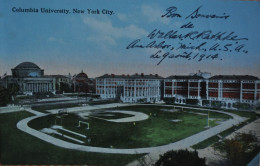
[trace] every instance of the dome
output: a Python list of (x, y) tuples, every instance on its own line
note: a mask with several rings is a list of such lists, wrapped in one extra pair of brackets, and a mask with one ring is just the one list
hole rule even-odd
[(17, 65), (14, 69), (10, 69), (12, 70), (12, 76), (15, 77), (39, 77), (44, 75), (44, 70), (39, 68), (40, 67), (35, 64), (31, 62), (24, 62)]
[(88, 78), (87, 74), (82, 71), (82, 72), (77, 75), (76, 74), (76, 78)]
[(38, 66), (35, 64), (31, 62), (24, 62), (22, 63), (21, 63), (14, 68), (17, 69), (40, 69), (39, 66)]

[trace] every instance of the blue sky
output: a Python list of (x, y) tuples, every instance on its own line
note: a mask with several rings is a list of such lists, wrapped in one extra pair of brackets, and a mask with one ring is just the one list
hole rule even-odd
[[(147, 0), (143, 1), (133, 0), (98, 0), (94, 1), (86, 0), (56, 0), (55, 2), (50, 0), (37, 0), (39, 1), (27, 0), (0, 0), (0, 76), (6, 72), (11, 75), (11, 69), (20, 63), (26, 61), (34, 62), (45, 70), (45, 74), (73, 74), (78, 73), (82, 70), (91, 77), (99, 76), (106, 73), (123, 74), (145, 73), (146, 74), (158, 74), (164, 76), (194, 73), (199, 70), (216, 74), (243, 74), (254, 75), (260, 77), (260, 44), (259, 40), (260, 36), (259, 30), (260, 24), (260, 2), (243, 1), (230, 1), (224, 0), (212, 1), (192, 1), (184, 0), (180, 1), (168, 0), (161, 2), (154, 0)], [(130, 49), (126, 49), (127, 45), (137, 39), (141, 39), (142, 42), (148, 44), (150, 40), (146, 36), (155, 29), (159, 29), (165, 32), (172, 30), (177, 30), (181, 33), (192, 31), (212, 30), (214, 32), (235, 32), (236, 36), (249, 38), (247, 41), (240, 41), (236, 44), (232, 41), (208, 41), (207, 49), (216, 42), (222, 45), (233, 43), (233, 45), (244, 44), (248, 53), (226, 52), (219, 52), (219, 59), (212, 60), (208, 59), (198, 62), (197, 60), (173, 59), (166, 58), (160, 65), (155, 65), (160, 61), (149, 57), (158, 50), (149, 48), (142, 49), (138, 48)], [(31, 8), (69, 9), (72, 13), (72, 9), (79, 9), (87, 11), (87, 9), (98, 10), (106, 9), (114, 11), (114, 15), (107, 15), (101, 14), (97, 15), (69, 13), (71, 14), (58, 14), (34, 13), (12, 12), (13, 7), (26, 9)], [(201, 18), (190, 20), (184, 18), (202, 5), (200, 12), (206, 14), (229, 15), (229, 19), (209, 19)], [(165, 14), (167, 8), (173, 6), (177, 7), (177, 13), (181, 14), (182, 18), (162, 18), (161, 15)], [(176, 47), (179, 42), (197, 44), (205, 40), (193, 41), (185, 40), (181, 41), (177, 40), (167, 40), (166, 42)], [(180, 26), (191, 21), (195, 27), (191, 29), (180, 29)], [(193, 50), (193, 54), (198, 53), (203, 54), (203, 51)], [(181, 51), (175, 50), (171, 53), (177, 54), (182, 52)], [(164, 40), (158, 39), (157, 43)], [(169, 50), (161, 50), (165, 53)]]

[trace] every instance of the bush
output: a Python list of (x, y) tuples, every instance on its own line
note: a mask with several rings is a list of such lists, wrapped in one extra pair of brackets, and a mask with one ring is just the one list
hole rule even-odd
[(170, 105), (175, 103), (175, 98), (173, 97), (171, 98), (165, 98), (163, 99), (166, 104), (170, 104)]
[(198, 99), (186, 99), (186, 104), (194, 105), (198, 105), (199, 101)]
[(220, 101), (212, 101), (211, 104), (211, 106), (217, 108), (221, 108), (222, 104), (222, 102)]
[(251, 104), (245, 103), (236, 102), (235, 104), (234, 102), (232, 106), (235, 108), (240, 109), (244, 109), (249, 110), (247, 109), (251, 109), (253, 108), (249, 105)]
[(241, 133), (241, 134), (236, 135), (235, 138), (229, 139), (227, 139), (222, 142), (216, 144), (216, 148), (221, 152), (227, 153), (226, 154), (226, 158), (232, 161), (235, 165), (240, 166), (245, 165), (259, 152), (260, 148), (260, 147), (257, 143), (257, 137), (252, 134)]
[(196, 151), (189, 151), (186, 149), (187, 150), (169, 151), (167, 152), (161, 156), (160, 156), (159, 160), (154, 164), (157, 166), (206, 166), (205, 159), (206, 158), (199, 158), (198, 156), (198, 152)]
[(0, 106), (5, 106), (9, 103), (11, 102), (11, 95), (9, 91), (8, 90), (8, 89), (1, 87), (0, 88)]
[(203, 106), (208, 106), (210, 103), (210, 101), (208, 100), (203, 100), (202, 103)]

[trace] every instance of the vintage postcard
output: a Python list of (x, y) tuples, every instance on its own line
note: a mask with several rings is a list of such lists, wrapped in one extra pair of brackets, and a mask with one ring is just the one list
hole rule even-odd
[(108, 166), (165, 165), (215, 165), (246, 165), (253, 166), (259, 164), (260, 115), (260, 32), (260, 1), (204, 0), (166, 0), (162, 1), (150, 0), (95, 0), (37, 0), (0, 0), (0, 164), (5, 165), (104, 165)]

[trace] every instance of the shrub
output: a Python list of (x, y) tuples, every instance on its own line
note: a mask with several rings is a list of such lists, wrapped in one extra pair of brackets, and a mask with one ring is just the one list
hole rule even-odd
[(186, 104), (194, 105), (198, 105), (199, 101), (198, 99), (186, 99)]
[(165, 98), (163, 99), (166, 104), (174, 104), (175, 102), (175, 98), (173, 97), (171, 98)]
[(222, 104), (220, 101), (212, 101), (211, 104), (212, 107), (221, 108)]
[(254, 156), (259, 152), (260, 148), (260, 147), (257, 143), (257, 137), (252, 134), (241, 133), (241, 134), (236, 135), (235, 138), (229, 139), (224, 140), (224, 141), (217, 144), (216, 143), (216, 147), (220, 152), (224, 152), (226, 154), (226, 158), (232, 161), (235, 165), (239, 166), (246, 165), (252, 158)]
[(235, 104), (234, 102), (232, 106), (235, 108), (240, 109), (249, 109), (253, 108), (249, 105), (251, 104), (245, 103), (236, 102)]
[(199, 158), (198, 156), (198, 152), (196, 151), (189, 151), (186, 149), (187, 150), (169, 151), (167, 152), (161, 156), (160, 156), (159, 160), (154, 164), (157, 166), (206, 166), (205, 159), (206, 158)]
[(210, 101), (208, 100), (203, 100), (202, 103), (203, 106), (208, 106), (210, 103)]

